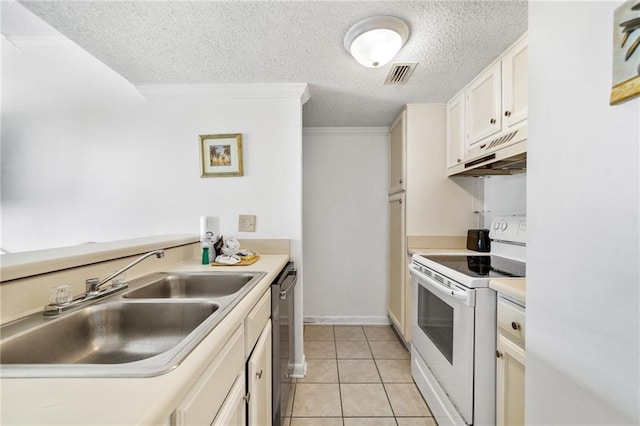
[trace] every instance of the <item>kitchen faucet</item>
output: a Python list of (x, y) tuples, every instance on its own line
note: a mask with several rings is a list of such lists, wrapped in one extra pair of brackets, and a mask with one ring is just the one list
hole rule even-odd
[(90, 278), (85, 281), (86, 287), (86, 295), (96, 295), (100, 293), (99, 288), (107, 282), (115, 278), (142, 261), (147, 258), (155, 254), (157, 258), (164, 258), (164, 250), (160, 249), (146, 253), (137, 259), (126, 266), (115, 272), (109, 275), (105, 278), (101, 280), (98, 278)]
[(43, 314), (46, 316), (57, 316), (68, 310), (78, 306), (86, 302), (106, 296), (129, 286), (126, 284), (114, 284), (109, 288), (100, 290), (101, 286), (120, 275), (145, 259), (154, 255), (158, 258), (164, 258), (164, 250), (160, 249), (146, 253), (124, 267), (101, 280), (98, 278), (90, 278), (85, 281), (86, 289), (85, 293), (68, 301), (61, 303), (51, 303), (45, 306)]

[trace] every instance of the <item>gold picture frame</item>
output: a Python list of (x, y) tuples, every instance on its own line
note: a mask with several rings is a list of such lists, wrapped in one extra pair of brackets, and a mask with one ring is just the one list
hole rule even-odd
[(230, 177), (243, 176), (242, 141), (242, 134), (218, 134), (216, 135), (199, 135), (200, 145), (201, 167), (201, 177)]
[(612, 87), (610, 101), (610, 105), (614, 105), (632, 98), (640, 94), (640, 1), (632, 0), (624, 3), (615, 9), (613, 23), (613, 54)]

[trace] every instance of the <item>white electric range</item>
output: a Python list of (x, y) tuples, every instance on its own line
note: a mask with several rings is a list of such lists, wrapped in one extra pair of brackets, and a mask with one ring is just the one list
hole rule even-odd
[(495, 362), (496, 340), (496, 293), (488, 287), (490, 279), (501, 278), (525, 277), (526, 263), (526, 218), (522, 216), (503, 216), (494, 218), (490, 229), (491, 253), (463, 254), (414, 254), (409, 268), (412, 279), (412, 375), (439, 425), (495, 425)]

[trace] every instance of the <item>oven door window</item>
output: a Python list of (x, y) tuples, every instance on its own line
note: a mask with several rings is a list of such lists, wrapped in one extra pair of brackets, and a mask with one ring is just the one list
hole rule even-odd
[(448, 361), (451, 365), (453, 362), (454, 324), (454, 309), (424, 287), (420, 285), (419, 288), (418, 301), (417, 324), (420, 328)]

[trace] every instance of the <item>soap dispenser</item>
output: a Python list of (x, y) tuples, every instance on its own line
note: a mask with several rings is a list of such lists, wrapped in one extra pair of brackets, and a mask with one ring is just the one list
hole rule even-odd
[(212, 234), (209, 232), (207, 232), (207, 236), (201, 239), (202, 257), (201, 263), (204, 265), (210, 264), (210, 255), (211, 239), (209, 234)]
[(202, 264), (205, 265), (209, 264), (210, 263), (209, 258), (209, 247), (207, 246), (203, 246), (202, 249)]

